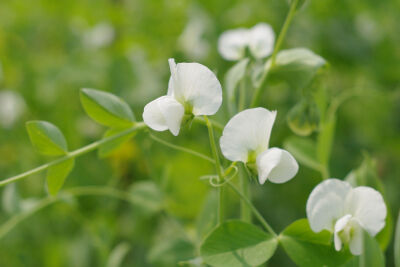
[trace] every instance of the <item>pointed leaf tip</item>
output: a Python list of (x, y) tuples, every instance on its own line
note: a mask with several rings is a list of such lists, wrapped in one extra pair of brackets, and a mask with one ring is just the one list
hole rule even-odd
[(113, 127), (122, 127), (127, 126), (132, 124), (135, 120), (133, 113), (128, 104), (120, 98), (110, 93), (93, 89), (83, 88), (80, 92), (80, 97), (82, 105), (86, 112), (92, 119), (101, 124), (106, 126)]
[(53, 156), (62, 155), (66, 154), (68, 150), (66, 140), (64, 136), (60, 130), (56, 126), (51, 123), (44, 121), (28, 121), (26, 124), (27, 131), (30, 138), (31, 142), (40, 154)]

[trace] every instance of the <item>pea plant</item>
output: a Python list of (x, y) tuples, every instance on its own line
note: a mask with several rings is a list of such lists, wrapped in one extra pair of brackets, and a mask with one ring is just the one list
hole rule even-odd
[[(60, 200), (64, 195), (107, 195), (134, 203), (134, 195), (110, 187), (88, 186), (61, 190), (78, 157), (86, 153), (96, 150), (103, 156), (115, 150), (140, 131), (145, 132), (150, 138), (183, 153), (189, 153), (214, 165), (215, 173), (199, 177), (217, 191), (218, 200), (211, 213), (216, 214), (217, 220), (213, 228), (198, 246), (197, 257), (178, 263), (183, 265), (202, 266), (259, 266), (268, 262), (280, 245), (290, 259), (299, 266), (385, 266), (385, 252), (393, 235), (393, 221), (382, 184), (375, 174), (373, 162), (367, 155), (361, 166), (342, 179), (331, 178), (329, 167), (338, 109), (343, 102), (358, 93), (353, 91), (331, 97), (318, 83), (327, 65), (325, 59), (306, 48), (293, 48), (281, 50), (287, 31), (296, 13), (304, 1), (292, 0), (288, 13), (277, 39), (271, 26), (266, 23), (260, 23), (249, 29), (242, 28), (225, 31), (219, 38), (218, 50), (223, 59), (235, 62), (225, 75), (224, 87), (209, 68), (199, 63), (177, 63), (172, 58), (168, 60), (171, 75), (169, 80), (167, 93), (144, 106), (143, 121), (137, 120), (127, 103), (117, 96), (107, 92), (86, 88), (80, 90), (80, 100), (84, 110), (94, 121), (108, 128), (102, 139), (75, 150), (70, 150), (63, 134), (54, 124), (44, 121), (28, 121), (26, 127), (31, 143), (40, 154), (56, 158), (52, 161), (28, 171), (0, 181), (1, 187), (24, 179), (36, 173), (47, 171), (46, 181), (49, 197), (27, 213), (21, 213), (0, 226), (0, 239), (26, 217), (45, 206)], [(310, 193), (304, 210), (307, 217), (292, 222), (279, 234), (253, 204), (249, 183), (254, 180), (261, 186), (267, 186), (271, 183), (284, 183), (295, 178), (301, 166), (306, 166), (320, 173), (321, 181)], [(286, 140), (281, 148), (269, 143), (278, 111), (267, 109), (269, 101), (264, 101), (262, 96), (268, 85), (276, 81), (284, 81), (300, 94), (298, 101), (286, 115), (288, 125), (294, 135)], [(177, 139), (182, 130), (190, 129), (191, 123), (199, 123), (207, 127), (211, 156), (167, 142), (153, 135), (152, 131), (168, 131)], [(240, 201), (240, 218), (229, 218), (226, 210), (231, 204), (226, 197), (228, 191), (235, 194)], [(394, 244), (396, 266), (400, 267), (400, 223), (399, 219)], [(212, 118), (223, 106), (231, 118), (224, 124)]]

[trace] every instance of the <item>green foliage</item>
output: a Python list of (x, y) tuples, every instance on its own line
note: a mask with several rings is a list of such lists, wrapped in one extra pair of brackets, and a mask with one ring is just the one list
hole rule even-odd
[(400, 267), (400, 211), (399, 213), (396, 225), (396, 230), (394, 244), (394, 249), (395, 265), (396, 267)]
[[(303, 5), (308, 1), (306, 0), (298, 0), (296, 8), (299, 9), (301, 9)], [(292, 4), (294, 0), (288, 0), (289, 4)]]
[(205, 236), (213, 230), (217, 224), (217, 212), (215, 208), (218, 204), (218, 196), (216, 190), (211, 190), (207, 196), (204, 203), (203, 208), (199, 214), (197, 218), (196, 227), (199, 240), (203, 240)]
[(385, 267), (385, 259), (383, 254), (377, 241), (373, 238), (366, 232), (364, 232), (363, 241), (363, 251), (361, 255), (353, 258), (348, 262), (341, 267)]
[(120, 98), (110, 93), (105, 92), (97, 90), (84, 88), (80, 92), (80, 97), (82, 105), (87, 113), (92, 119), (101, 124), (106, 126), (113, 127), (125, 127), (131, 125), (134, 120), (134, 116), (129, 106)]
[(164, 206), (162, 193), (156, 184), (152, 181), (141, 181), (134, 183), (130, 189), (130, 192), (132, 201), (135, 205), (135, 209), (147, 215), (153, 215), (161, 210)]
[(334, 115), (333, 117), (328, 119), (320, 124), (320, 131), (318, 135), (317, 142), (317, 158), (321, 165), (326, 166), (328, 165), (332, 147), (333, 143), (336, 120), (335, 116)]
[(157, 266), (176, 266), (178, 262), (185, 261), (194, 258), (194, 254), (195, 248), (193, 244), (187, 237), (183, 228), (181, 224), (175, 220), (171, 218), (162, 218), (159, 223), (159, 227), (156, 232), (154, 236), (153, 245), (147, 254), (147, 258), (150, 263)]
[[(133, 132), (127, 135), (124, 135), (109, 142), (103, 144), (99, 147), (98, 152), (99, 157), (103, 158), (109, 156), (116, 150), (121, 147), (124, 143), (130, 140), (130, 139), (137, 133)], [(111, 128), (106, 131), (103, 136), (103, 138), (106, 138), (120, 133), (128, 129), (128, 128), (124, 127), (126, 128)]]
[(54, 125), (48, 122), (44, 121), (30, 121), (26, 123), (26, 126), (31, 142), (38, 152), (44, 155), (48, 155), (55, 156), (62, 155), (66, 154), (68, 149), (67, 147), (67, 143), (64, 136), (60, 130)]
[(112, 250), (108, 259), (106, 267), (118, 267), (122, 266), (122, 263), (124, 258), (128, 253), (131, 247), (129, 244), (124, 242), (119, 244)]
[(206, 263), (212, 266), (232, 266), (257, 266), (262, 264), (268, 260), (275, 252), (277, 245), (277, 240), (271, 235), (264, 232), (254, 225), (241, 221), (234, 220), (225, 222), (220, 225), (211, 232), (202, 245), (200, 249), (200, 253), (205, 263)]
[(303, 219), (296, 221), (287, 227), (280, 236), (279, 240), (284, 249), (291, 259), (299, 266), (309, 267), (330, 266), (339, 266), (348, 260), (350, 256), (348, 252), (336, 252), (333, 246), (333, 242), (331, 240), (331, 234), (325, 230), (319, 233), (314, 233), (310, 228), (307, 219)]
[(316, 147), (315, 142), (309, 138), (305, 138), (293, 136), (285, 140), (284, 144), (284, 148), (290, 152), (298, 161), (308, 167), (318, 171), (321, 170), (322, 167), (320, 163), (317, 159), (316, 152)]
[(307, 136), (311, 134), (318, 126), (319, 121), (319, 117), (318, 110), (314, 102), (308, 99), (304, 98), (299, 102), (295, 105), (289, 112), (287, 116), (287, 121), (290, 128), (295, 134), (302, 136)]
[(62, 187), (67, 177), (72, 170), (74, 166), (75, 162), (75, 158), (70, 158), (54, 165), (50, 167), (49, 168), (47, 174), (47, 186), (48, 190), (51, 195), (56, 195), (58, 192)]
[(265, 69), (269, 71), (268, 76), (270, 80), (275, 81), (285, 81), (289, 84), (291, 88), (296, 89), (301, 89), (307, 86), (321, 68), (326, 65), (326, 61), (321, 57), (313, 52), (305, 48), (294, 48), (280, 51), (276, 57), (275, 65), (272, 66), (272, 60), (267, 61)]

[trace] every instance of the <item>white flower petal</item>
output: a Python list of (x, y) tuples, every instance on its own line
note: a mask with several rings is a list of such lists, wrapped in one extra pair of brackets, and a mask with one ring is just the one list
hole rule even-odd
[[(353, 230), (352, 232), (352, 236), (349, 243), (350, 250), (353, 255), (359, 255), (362, 253), (363, 249), (363, 230), (359, 224), (355, 223), (353, 223), (352, 226)], [(352, 220), (353, 222), (355, 221), (353, 220)]]
[(274, 32), (272, 28), (269, 24), (263, 23), (259, 23), (253, 27), (250, 31), (249, 38), (249, 46), (250, 50), (254, 57), (259, 58), (264, 58), (268, 56), (272, 53), (274, 48), (275, 36)]
[(240, 28), (239, 29), (224, 31), (226, 32), (222, 33), (218, 41), (218, 50), (221, 55), (224, 59), (233, 61), (238, 60), (244, 57), (245, 53), (245, 49), (248, 44), (249, 36), (249, 29)]
[(358, 220), (362, 228), (364, 228), (371, 236), (375, 236), (378, 232), (382, 230), (385, 225), (385, 219), (387, 214), (387, 210), (382, 195), (377, 191), (369, 187), (361, 186), (353, 189), (346, 199), (345, 205), (346, 207), (346, 212), (350, 213)]
[(337, 220), (335, 225), (334, 228), (334, 242), (335, 248), (338, 252), (342, 247), (342, 241), (340, 237), (339, 236), (339, 232), (345, 229), (352, 217), (350, 214), (348, 214)]
[(222, 103), (222, 87), (215, 74), (204, 65), (197, 63), (178, 63), (176, 66), (172, 58), (170, 61), (171, 77), (169, 82), (168, 95), (173, 96), (181, 103), (186, 106), (186, 105), (191, 106), (193, 115), (212, 115), (217, 112)]
[(253, 109), (248, 109), (241, 112), (232, 117), (223, 130), (223, 134), (220, 139), (220, 145), (223, 155), (228, 159), (232, 161), (241, 161), (245, 163), (248, 161), (249, 152), (253, 152), (257, 155), (267, 149), (271, 132), (276, 116), (276, 111), (272, 111), (262, 108), (255, 108)]
[(257, 160), (257, 164), (259, 180), (260, 184), (264, 184), (267, 178), (274, 183), (283, 183), (291, 179), (295, 176), (298, 171), (299, 166), (293, 156), (287, 151), (282, 149), (276, 148), (271, 148), (258, 155)]
[(344, 202), (347, 195), (352, 189), (350, 184), (346, 182), (336, 179), (328, 179), (316, 186), (311, 193), (308, 199), (307, 204), (306, 210), (311, 229), (315, 232), (319, 232), (326, 229), (331, 231), (335, 223), (335, 221), (344, 215)]
[(154, 130), (159, 131), (163, 131), (169, 129), (173, 135), (177, 136), (179, 134), (181, 122), (184, 114), (184, 107), (171, 96), (163, 96), (156, 99), (149, 103), (144, 107), (143, 118), (145, 124)]

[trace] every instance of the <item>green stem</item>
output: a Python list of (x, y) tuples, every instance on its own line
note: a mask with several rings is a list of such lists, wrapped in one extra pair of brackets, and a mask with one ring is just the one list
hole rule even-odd
[(234, 186), (231, 182), (226, 183), (232, 188), (234, 192), (240, 196), (249, 207), (254, 214), (255, 216), (260, 222), (266, 230), (276, 237), (277, 235), (276, 233), (263, 217), (260, 213), (247, 197), (242, 194), (239, 189)]
[(124, 136), (131, 134), (133, 132), (137, 131), (146, 127), (146, 125), (142, 122), (137, 122), (130, 128), (115, 135), (99, 140), (88, 145), (78, 149), (70, 152), (64, 156), (55, 160), (23, 173), (6, 179), (0, 181), (0, 187), (8, 184), (14, 182), (18, 181), (25, 178), (29, 176), (43, 171), (47, 169), (52, 166), (72, 158), (74, 158), (86, 153), (90, 152), (96, 149), (102, 145)]
[[(224, 129), (224, 125), (222, 125), (222, 124), (215, 121), (211, 119), (208, 119), (208, 120), (212, 125), (213, 126), (217, 129), (221, 131)], [(197, 115), (194, 119), (194, 121), (195, 121), (207, 126), (207, 123), (205, 119), (201, 117), (197, 117)]]
[[(251, 200), (249, 188), (249, 181), (247, 176), (245, 175), (244, 174), (242, 168), (240, 168), (239, 174), (241, 191), (244, 196), (248, 199)], [(243, 199), (242, 198), (240, 203), (241, 205), (241, 219), (248, 222), (251, 222), (251, 212), (249, 209), (249, 208)]]
[[(218, 177), (219, 177), (219, 183), (223, 183), (224, 181), (224, 175), (222, 171), (221, 165), (217, 148), (215, 141), (215, 139), (212, 125), (207, 116), (203, 116), (206, 123), (208, 129), (210, 144), (213, 156), (215, 161), (215, 165)], [(218, 223), (222, 223), (224, 215), (224, 209), (223, 211), (224, 206), (223, 202), (224, 195), (224, 191), (223, 186), (219, 186), (221, 187), (218, 187)]]
[(268, 75), (269, 70), (270, 70), (275, 66), (276, 62), (276, 57), (281, 47), (291, 22), (293, 18), (296, 11), (296, 8), (299, 0), (293, 0), (291, 3), (289, 11), (285, 19), (284, 23), (280, 32), (270, 60), (270, 65), (267, 71), (263, 75), (260, 82), (259, 83), (256, 88), (252, 99), (251, 106), (252, 107), (256, 107), (258, 104), (258, 102), (262, 92), (262, 86)]
[(245, 106), (246, 100), (246, 87), (245, 89), (246, 82), (245, 78), (243, 78), (240, 83), (239, 94), (238, 110), (239, 112), (243, 110)]
[(66, 190), (57, 196), (55, 197), (48, 197), (42, 200), (33, 208), (29, 210), (16, 215), (10, 218), (10, 219), (0, 226), (0, 239), (2, 238), (20, 223), (28, 218), (37, 212), (54, 203), (64, 199), (69, 196), (87, 196), (91, 195), (98, 196), (106, 196), (114, 198), (128, 202), (134, 205), (134, 200), (132, 196), (126, 192), (122, 191), (112, 188), (107, 187), (91, 186), (86, 186), (84, 187), (78, 187)]
[(159, 143), (176, 150), (190, 154), (198, 157), (208, 161), (214, 164), (215, 164), (215, 160), (199, 152), (186, 148), (181, 146), (175, 145), (157, 137), (151, 133), (149, 134), (150, 138)]

